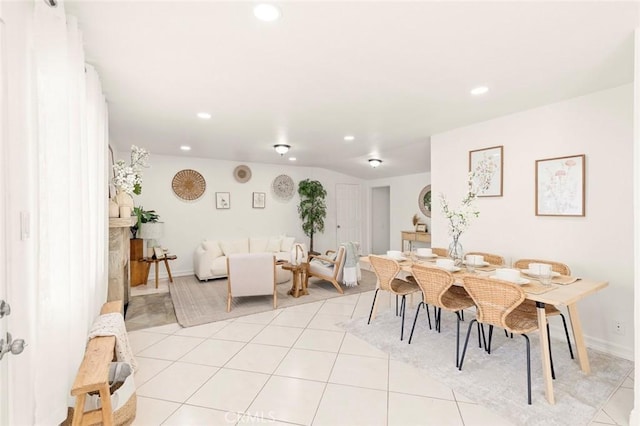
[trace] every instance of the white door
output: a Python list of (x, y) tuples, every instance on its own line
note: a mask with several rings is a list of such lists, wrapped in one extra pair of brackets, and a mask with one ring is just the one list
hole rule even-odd
[[(6, 135), (7, 131), (6, 126), (6, 108), (7, 102), (5, 64), (6, 51), (5, 40), (5, 23), (0, 19), (0, 305), (7, 301), (7, 276), (8, 278), (7, 246), (8, 242), (6, 230), (7, 216), (7, 179), (6, 175), (7, 171), (7, 160)], [(9, 380), (7, 355), (0, 362), (0, 424), (5, 425), (9, 424), (8, 410), (8, 384)], [(6, 339), (8, 318), (0, 312), (0, 339)]]
[(360, 196), (360, 185), (354, 184), (336, 184), (336, 240), (338, 245), (344, 242), (361, 242), (360, 235), (362, 220), (360, 213), (360, 207), (361, 203)]
[(390, 248), (390, 187), (380, 187), (372, 188), (371, 211), (372, 243), (371, 254), (385, 254)]

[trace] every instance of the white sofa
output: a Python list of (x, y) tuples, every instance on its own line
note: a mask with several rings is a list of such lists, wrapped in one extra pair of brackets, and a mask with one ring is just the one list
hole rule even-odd
[[(206, 280), (218, 278), (223, 278), (228, 276), (227, 267), (227, 256), (231, 254), (242, 253), (273, 253), (277, 260), (283, 260), (290, 261), (291, 251), (295, 241), (295, 237), (289, 237), (275, 236), (273, 237), (254, 237), (230, 240), (204, 240), (196, 249), (194, 255), (194, 270), (196, 277), (200, 280)], [(279, 264), (276, 268), (276, 280), (277, 284), (289, 281), (291, 277), (290, 271), (284, 271)]]

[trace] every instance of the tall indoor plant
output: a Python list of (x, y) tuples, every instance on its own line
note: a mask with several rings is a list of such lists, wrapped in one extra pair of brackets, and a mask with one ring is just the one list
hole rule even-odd
[(298, 193), (300, 197), (300, 202), (298, 206), (298, 212), (302, 221), (302, 228), (305, 234), (310, 237), (310, 253), (314, 253), (313, 244), (314, 234), (324, 232), (324, 220), (326, 216), (326, 204), (325, 200), (327, 193), (322, 184), (316, 180), (305, 179), (298, 184)]

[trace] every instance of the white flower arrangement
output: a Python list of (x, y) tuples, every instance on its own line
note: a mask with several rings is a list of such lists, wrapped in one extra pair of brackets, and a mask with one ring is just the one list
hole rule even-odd
[(456, 243), (459, 237), (469, 226), (472, 219), (479, 216), (479, 212), (473, 204), (478, 194), (481, 193), (488, 188), (495, 171), (492, 167), (485, 167), (477, 169), (475, 172), (470, 172), (468, 176), (468, 191), (459, 208), (455, 210), (451, 210), (444, 194), (440, 193), (441, 206), (443, 214), (449, 220), (448, 227), (449, 234)]
[(113, 183), (119, 191), (123, 191), (130, 195), (134, 194), (138, 195), (141, 194), (142, 174), (142, 167), (148, 167), (147, 160), (149, 156), (149, 152), (132, 144), (131, 149), (131, 162), (129, 166), (122, 160), (118, 160), (113, 167), (114, 173)]

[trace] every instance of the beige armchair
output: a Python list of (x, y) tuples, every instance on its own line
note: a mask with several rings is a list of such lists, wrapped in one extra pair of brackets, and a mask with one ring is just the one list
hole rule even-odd
[[(337, 252), (332, 251), (328, 251), (324, 256), (309, 254), (308, 259), (307, 271), (305, 279), (305, 286), (308, 286), (308, 281), (310, 277), (316, 277), (331, 282), (341, 295), (345, 292), (341, 287), (340, 282), (342, 279), (343, 268), (345, 257), (345, 250), (344, 246), (340, 246)], [(335, 253), (335, 258), (333, 258), (333, 253)]]
[(271, 253), (244, 253), (240, 254), (232, 254), (227, 257), (228, 285), (227, 312), (230, 312), (232, 297), (237, 297), (263, 295), (273, 295), (273, 304), (274, 310), (277, 306), (276, 273), (275, 256)]

